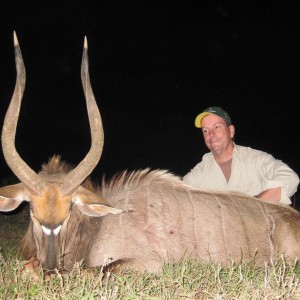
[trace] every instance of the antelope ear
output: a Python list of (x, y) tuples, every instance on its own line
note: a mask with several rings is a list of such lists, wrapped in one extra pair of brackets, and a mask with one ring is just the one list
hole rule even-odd
[(5, 212), (13, 211), (14, 210), (24, 201), (29, 201), (28, 194), (26, 189), (22, 183), (18, 183), (20, 184), (11, 185), (3, 187), (0, 188), (0, 211)]
[(107, 205), (105, 200), (98, 195), (82, 187), (79, 187), (73, 196), (72, 202), (77, 205), (77, 206), (81, 211), (83, 213), (89, 216), (93, 217), (97, 217), (104, 216), (110, 214), (119, 214), (123, 212), (123, 210), (111, 207)]

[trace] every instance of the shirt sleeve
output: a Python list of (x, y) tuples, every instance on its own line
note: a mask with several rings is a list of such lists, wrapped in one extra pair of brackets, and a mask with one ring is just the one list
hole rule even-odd
[(184, 176), (183, 175), (183, 180), (185, 183), (193, 186), (199, 188), (201, 187), (199, 183), (199, 179), (201, 172), (201, 163), (199, 163)]
[(256, 167), (258, 171), (261, 175), (261, 177), (263, 184), (263, 191), (269, 189), (277, 187), (281, 187), (281, 200), (278, 202), (284, 204), (291, 204), (290, 198), (297, 190), (299, 182), (299, 178), (297, 174), (285, 163), (280, 160), (275, 159), (273, 156), (267, 153), (261, 152), (256, 161)]

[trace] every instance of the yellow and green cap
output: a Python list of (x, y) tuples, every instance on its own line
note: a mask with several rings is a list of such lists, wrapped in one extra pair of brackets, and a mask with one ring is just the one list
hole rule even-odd
[(201, 122), (204, 117), (210, 114), (214, 114), (224, 119), (225, 122), (229, 125), (233, 124), (232, 123), (231, 119), (228, 113), (220, 107), (210, 107), (206, 109), (196, 117), (195, 121), (195, 125), (197, 128), (201, 128)]

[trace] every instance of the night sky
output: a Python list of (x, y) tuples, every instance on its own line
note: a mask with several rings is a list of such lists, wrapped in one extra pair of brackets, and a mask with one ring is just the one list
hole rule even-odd
[[(16, 77), (13, 44), (13, 30), (17, 33), (26, 69), (27, 80), (16, 137), (16, 147), (21, 156), (35, 171), (39, 171), (41, 164), (54, 154), (60, 154), (64, 160), (75, 165), (86, 155), (90, 145), (89, 127), (80, 76), (81, 60), (84, 36), (88, 37), (91, 82), (103, 120), (105, 136), (104, 150), (99, 164), (91, 176), (98, 182), (104, 173), (108, 176), (125, 169), (133, 170), (147, 167), (165, 169), (181, 176), (188, 172), (201, 158), (207, 150), (200, 130), (194, 127), (194, 120), (197, 114), (209, 106), (220, 106), (229, 112), (236, 128), (236, 143), (269, 152), (275, 157), (284, 161), (300, 175), (299, 140), (300, 125), (299, 116), (299, 97), (300, 17), (298, 1), (184, 1), (181, 5), (171, 1), (106, 1), (93, 5), (86, 1), (61, 1), (55, 5), (50, 0), (49, 7), (39, 1), (34, 5), (29, 5), (24, 0), (22, 5), (8, 4), (0, 13), (0, 121), (2, 126), (5, 113), (13, 92)], [(0, 152), (0, 179), (12, 175)]]

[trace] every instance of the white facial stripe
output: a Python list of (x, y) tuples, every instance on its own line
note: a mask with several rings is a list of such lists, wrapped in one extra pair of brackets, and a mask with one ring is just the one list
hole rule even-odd
[[(48, 228), (44, 227), (46, 226), (41, 225), (41, 227), (43, 231), (46, 235), (51, 235), (52, 230)], [(53, 230), (53, 234), (56, 235), (58, 235), (60, 231), (62, 226), (60, 224), (58, 227)]]
[(44, 227), (46, 226), (41, 225), (41, 227), (43, 231), (46, 235), (50, 235), (51, 233), (51, 229)]
[(53, 230), (54, 235), (58, 235), (61, 229), (62, 225), (59, 225), (58, 227)]

